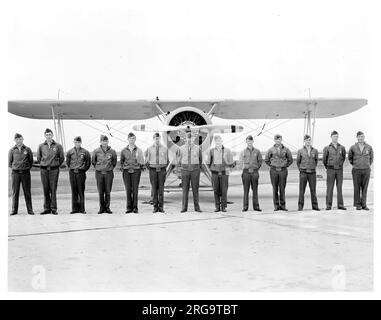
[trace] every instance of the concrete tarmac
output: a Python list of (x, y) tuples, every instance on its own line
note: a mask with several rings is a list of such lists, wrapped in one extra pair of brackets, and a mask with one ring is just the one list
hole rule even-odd
[[(88, 193), (86, 199), (87, 215), (70, 215), (71, 190), (59, 190), (59, 216), (29, 216), (22, 214), (9, 218), (9, 291), (25, 292), (44, 291), (48, 292), (111, 291), (135, 292), (148, 291), (256, 292), (335, 291), (373, 291), (373, 188), (371, 183), (369, 192), (370, 212), (356, 211), (353, 207), (352, 182), (348, 179), (344, 183), (345, 203), (349, 210), (344, 212), (336, 210), (316, 212), (312, 211), (307, 189), (305, 211), (297, 212), (298, 183), (288, 183), (286, 190), (288, 213), (273, 213), (271, 184), (260, 184), (260, 203), (263, 213), (242, 213), (242, 187), (235, 183), (229, 190), (229, 212), (225, 214), (213, 214), (214, 205), (212, 191), (201, 192), (201, 206), (204, 213), (179, 213), (181, 206), (181, 192), (166, 193), (166, 214), (151, 214), (152, 206), (140, 203), (140, 214), (125, 215), (125, 192), (117, 191), (112, 193), (112, 205), (113, 215), (97, 215), (98, 206), (97, 193)], [(325, 209), (325, 181), (318, 181), (319, 205)], [(33, 197), (36, 214), (42, 208), (43, 198), (40, 194)], [(141, 201), (149, 199), (150, 190), (146, 189), (140, 192)], [(20, 202), (20, 213), (25, 211), (23, 198)], [(239, 180), (239, 176), (231, 179)]]

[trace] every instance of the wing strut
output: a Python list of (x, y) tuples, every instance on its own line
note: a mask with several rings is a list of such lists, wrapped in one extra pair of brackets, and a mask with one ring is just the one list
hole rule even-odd
[[(302, 135), (306, 135), (307, 134), (311, 136), (312, 144), (314, 140), (315, 131), (316, 119), (317, 102), (307, 105), (307, 110), (305, 113), (304, 130), (304, 134)], [(312, 109), (311, 107), (312, 105)]]
[(63, 122), (63, 116), (61, 113), (57, 113), (56, 115), (54, 104), (52, 107), (52, 117), (54, 125), (55, 135), (58, 143), (60, 143), (63, 147), (65, 153), (66, 151), (66, 144), (64, 127)]

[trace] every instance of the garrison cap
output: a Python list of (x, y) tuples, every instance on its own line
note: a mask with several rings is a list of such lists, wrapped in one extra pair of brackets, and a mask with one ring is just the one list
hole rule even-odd
[(131, 131), (128, 135), (128, 138), (132, 138), (137, 136), (133, 133)]
[(14, 139), (24, 138), (23, 137), (21, 134), (17, 133), (16, 133), (14, 137)]
[(252, 135), (250, 135), (245, 139), (248, 140), (253, 141), (254, 139)]
[(334, 135), (338, 135), (338, 133), (335, 129), (333, 132), (332, 130), (331, 137)]
[(160, 138), (160, 132), (159, 134), (158, 132), (154, 134), (153, 137), (154, 138)]
[(78, 136), (74, 138), (74, 141), (77, 142), (82, 142), (82, 138), (79, 136)]
[(311, 137), (311, 136), (307, 134), (305, 135), (304, 136), (304, 141), (312, 138)]
[(47, 128), (44, 133), (45, 134), (49, 133), (53, 133), (53, 131), (51, 129)]
[(361, 131), (358, 131), (356, 136), (359, 137), (357, 136), (363, 135), (365, 134)]
[(103, 141), (108, 141), (109, 140), (107, 136), (105, 135), (101, 135), (100, 138), (101, 143)]
[(281, 139), (282, 137), (282, 135), (278, 134), (277, 134), (274, 136), (274, 140)]

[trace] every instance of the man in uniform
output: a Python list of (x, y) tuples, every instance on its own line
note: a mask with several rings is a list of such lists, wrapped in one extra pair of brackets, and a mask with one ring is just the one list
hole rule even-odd
[(182, 183), (183, 195), (182, 204), (182, 208), (181, 213), (184, 213), (188, 211), (188, 205), (189, 191), (191, 185), (192, 187), (193, 197), (194, 203), (194, 207), (195, 211), (201, 213), (199, 202), (199, 192), (200, 176), (202, 160), (202, 154), (199, 146), (195, 145), (194, 139), (189, 131), (186, 136), (186, 143), (180, 147), (177, 153), (177, 159), (178, 163), (181, 167)]
[(373, 150), (371, 146), (365, 142), (365, 136), (363, 132), (359, 131), (357, 134), (357, 138), (358, 142), (350, 148), (348, 154), (348, 158), (350, 162), (353, 167), (352, 172), (354, 188), (354, 205), (358, 211), (362, 209), (368, 211), (369, 209), (367, 206), (367, 191), (370, 178), (371, 167), (373, 162), (374, 155)]
[(57, 200), (56, 196), (59, 176), (60, 170), (60, 166), (64, 163), (65, 157), (62, 145), (58, 143), (53, 140), (53, 132), (49, 129), (45, 129), (45, 135), (46, 141), (39, 145), (37, 153), (37, 161), (40, 165), (40, 169), (41, 179), (43, 187), (44, 197), (44, 211), (40, 214), (44, 214), (43, 215), (52, 213), (53, 215), (57, 215)]
[(259, 170), (262, 165), (263, 159), (260, 150), (254, 148), (254, 140), (251, 135), (246, 138), (247, 148), (241, 152), (240, 157), (240, 164), (243, 170), (242, 175), (242, 180), (244, 192), (243, 207), (242, 212), (247, 212), (249, 208), (249, 199), (250, 187), (253, 192), (253, 209), (258, 212), (262, 211), (260, 208), (258, 198), (258, 192)]
[(297, 166), (300, 172), (299, 179), (299, 195), (298, 210), (302, 212), (304, 205), (304, 198), (306, 187), (308, 182), (310, 189), (311, 195), (312, 209), (316, 211), (320, 211), (318, 206), (318, 202), (316, 192), (316, 169), (318, 162), (319, 157), (318, 150), (312, 147), (312, 141), (310, 135), (304, 135), (304, 147), (298, 151), (297, 156)]
[(154, 141), (154, 145), (148, 148), (145, 153), (146, 165), (149, 169), (149, 173), (151, 185), (151, 190), (153, 194), (153, 207), (154, 205), (153, 213), (159, 212), (164, 213), (164, 187), (167, 173), (166, 169), (169, 163), (168, 154), (168, 150), (165, 146), (161, 144), (161, 137), (159, 133), (155, 133), (153, 137)]
[(94, 150), (92, 156), (92, 163), (95, 168), (95, 175), (97, 183), (97, 187), (99, 195), (99, 199), (100, 207), (98, 214), (109, 213), (107, 214), (112, 214), (110, 207), (111, 195), (112, 187), (114, 176), (114, 169), (117, 163), (117, 155), (114, 149), (109, 146), (109, 141), (107, 136), (101, 135), (100, 142), (101, 143), (100, 147)]
[(293, 162), (292, 154), (290, 150), (282, 144), (282, 136), (278, 134), (274, 137), (275, 145), (268, 151), (265, 159), (265, 163), (270, 167), (270, 174), (271, 182), (273, 187), (273, 191), (274, 211), (288, 211), (286, 207), (285, 193), (286, 183), (287, 185), (288, 168)]
[(129, 133), (128, 137), (129, 145), (121, 151), (121, 169), (123, 172), (123, 179), (125, 186), (127, 197), (127, 209), (126, 214), (132, 213), (139, 214), (138, 205), (138, 194), (141, 175), (142, 170), (144, 170), (144, 156), (142, 150), (136, 146), (136, 137), (134, 133)]
[(20, 183), (22, 186), (28, 214), (30, 215), (34, 215), (32, 206), (31, 191), (31, 176), (30, 171), (32, 167), (33, 163), (33, 154), (31, 149), (23, 144), (23, 138), (21, 134), (15, 133), (14, 140), (16, 144), (14, 147), (10, 149), (8, 159), (8, 164), (12, 171), (12, 207), (11, 216), (18, 214), (19, 201)]
[(337, 191), (337, 204), (339, 210), (345, 210), (342, 191), (343, 179), (343, 165), (345, 161), (346, 157), (346, 152), (345, 147), (338, 143), (339, 134), (336, 130), (331, 133), (331, 139), (332, 141), (330, 145), (324, 148), (323, 155), (323, 163), (327, 171), (327, 183), (326, 206), (326, 210), (332, 210), (333, 194), (334, 186), (336, 181)]
[(208, 160), (207, 162), (212, 173), (212, 183), (214, 191), (215, 205), (215, 212), (227, 212), (227, 194), (229, 182), (229, 170), (235, 166), (232, 153), (230, 149), (226, 148), (223, 144), (222, 136), (214, 136), (215, 148), (210, 149), (208, 156)]
[(91, 156), (89, 152), (85, 149), (81, 147), (82, 143), (82, 138), (79, 136), (74, 139), (74, 148), (73, 148), (67, 152), (66, 161), (67, 166), (69, 169), (69, 175), (72, 193), (72, 210), (71, 214), (79, 213), (86, 214), (85, 209), (85, 191), (86, 171), (90, 168), (91, 162)]

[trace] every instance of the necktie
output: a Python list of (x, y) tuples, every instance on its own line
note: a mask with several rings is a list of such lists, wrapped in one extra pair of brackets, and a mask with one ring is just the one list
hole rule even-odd
[(191, 146), (189, 143), (188, 148), (188, 165), (191, 165), (192, 163), (191, 150)]
[(156, 146), (156, 165), (159, 165), (160, 164), (159, 159), (159, 146)]

